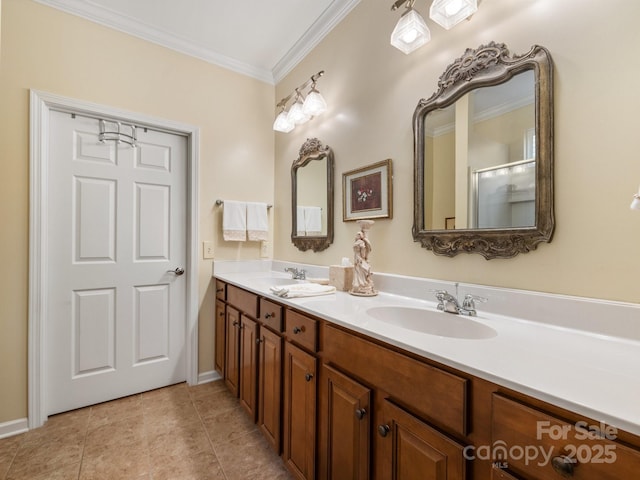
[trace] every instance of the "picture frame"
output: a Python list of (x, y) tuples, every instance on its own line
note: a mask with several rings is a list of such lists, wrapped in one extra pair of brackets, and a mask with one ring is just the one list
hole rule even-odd
[(343, 173), (343, 221), (353, 221), (363, 219), (392, 218), (392, 159), (387, 159), (370, 165)]

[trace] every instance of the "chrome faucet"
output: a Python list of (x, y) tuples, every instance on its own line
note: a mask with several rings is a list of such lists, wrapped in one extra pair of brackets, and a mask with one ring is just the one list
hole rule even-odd
[(461, 305), (457, 298), (458, 284), (456, 282), (456, 294), (455, 296), (444, 290), (433, 290), (438, 301), (437, 309), (449, 313), (471, 316), (477, 316), (475, 301), (483, 302), (487, 302), (487, 298), (470, 294), (466, 294)]
[(303, 269), (298, 270), (297, 268), (293, 267), (288, 267), (284, 269), (285, 271), (291, 273), (292, 277), (292, 279), (299, 280), (305, 280), (306, 278), (306, 271)]

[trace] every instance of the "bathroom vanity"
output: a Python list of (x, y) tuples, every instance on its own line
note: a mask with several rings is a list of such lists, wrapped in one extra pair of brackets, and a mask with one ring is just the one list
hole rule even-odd
[[(287, 276), (264, 272), (216, 273), (216, 368), (230, 389), (296, 478), (303, 479), (538, 479), (632, 479), (640, 469), (640, 424), (637, 413), (625, 413), (615, 408), (635, 408), (638, 396), (604, 413), (586, 397), (584, 404), (563, 396), (561, 385), (593, 379), (593, 386), (577, 385), (571, 388), (607, 389), (599, 380), (596, 367), (585, 364), (582, 371), (563, 371), (563, 359), (553, 357), (553, 334), (561, 345), (567, 329), (536, 325), (496, 315), (479, 315), (477, 322), (489, 329), (466, 337), (445, 330), (445, 336), (422, 333), (371, 316), (382, 308), (410, 316), (414, 310), (424, 309), (446, 321), (458, 321), (457, 316), (435, 311), (435, 303), (387, 293), (367, 300), (341, 292), (323, 297), (289, 299), (276, 297), (268, 291), (271, 285), (293, 283)], [(530, 357), (525, 344), (513, 345), (519, 329), (524, 329), (522, 339), (530, 342), (538, 327), (551, 330), (539, 347), (545, 360)], [(558, 364), (556, 387), (543, 391), (535, 375), (549, 375), (548, 365)], [(613, 346), (614, 351), (640, 353), (640, 341)], [(610, 340), (601, 335), (584, 338), (586, 348)], [(629, 396), (638, 392), (638, 377), (627, 389)], [(502, 366), (492, 370), (488, 361)]]

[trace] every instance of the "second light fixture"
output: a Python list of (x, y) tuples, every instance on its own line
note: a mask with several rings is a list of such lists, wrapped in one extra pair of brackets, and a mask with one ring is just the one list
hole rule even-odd
[[(324, 74), (323, 70), (314, 75), (306, 82), (298, 87), (289, 95), (278, 102), (277, 106), (280, 110), (273, 124), (273, 130), (285, 133), (292, 131), (296, 125), (304, 124), (312, 118), (322, 113), (326, 110), (327, 106), (326, 102), (316, 88), (317, 80)], [(293, 98), (293, 102), (287, 112), (286, 105)], [(304, 96), (303, 91), (310, 86), (309, 92)]]
[[(423, 18), (413, 7), (415, 0), (396, 0), (390, 10), (396, 10), (403, 4), (407, 9), (400, 18), (391, 35), (391, 45), (408, 54), (427, 43), (431, 37), (430, 32)], [(474, 14), (477, 10), (477, 0), (434, 0), (430, 8), (429, 18), (447, 30)]]

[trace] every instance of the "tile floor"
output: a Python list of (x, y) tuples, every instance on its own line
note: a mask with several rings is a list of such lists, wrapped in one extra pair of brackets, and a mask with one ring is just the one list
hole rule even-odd
[(286, 470), (280, 458), (270, 449), (256, 425), (251, 422), (234, 397), (230, 395), (222, 381), (191, 387), (180, 384), (50, 417), (44, 427), (19, 435), (0, 440), (0, 480), (250, 480), (288, 480), (292, 478)]

